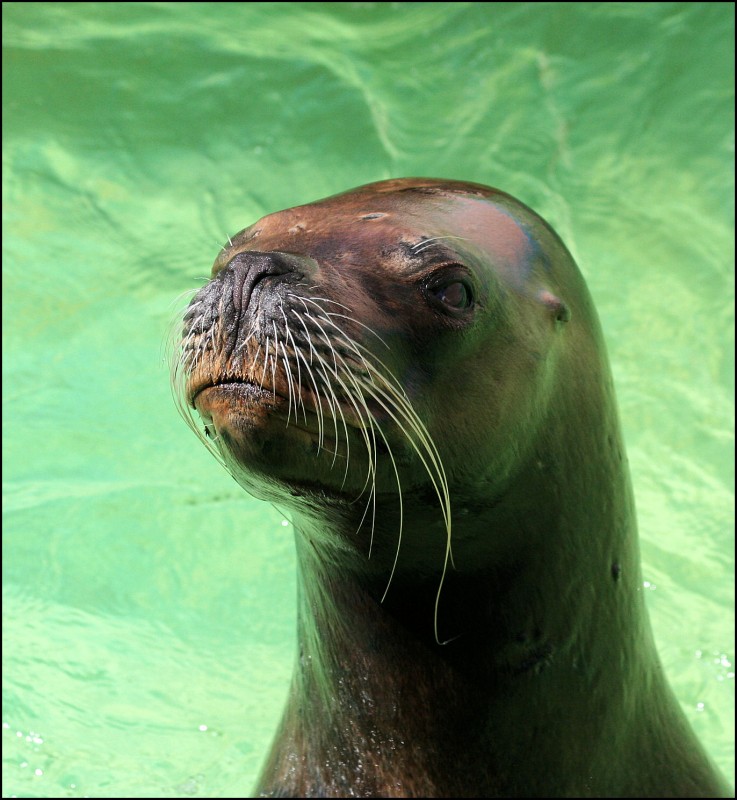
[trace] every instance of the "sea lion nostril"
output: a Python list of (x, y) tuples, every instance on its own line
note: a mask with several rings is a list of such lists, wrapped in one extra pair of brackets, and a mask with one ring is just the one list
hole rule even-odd
[(253, 292), (257, 284), (266, 277), (290, 274), (294, 274), (298, 277), (303, 277), (305, 273), (301, 259), (284, 253), (274, 252), (244, 251), (234, 256), (223, 269), (218, 273), (217, 277), (226, 280), (232, 276), (232, 294), (233, 304), (236, 310), (246, 310), (250, 303)]

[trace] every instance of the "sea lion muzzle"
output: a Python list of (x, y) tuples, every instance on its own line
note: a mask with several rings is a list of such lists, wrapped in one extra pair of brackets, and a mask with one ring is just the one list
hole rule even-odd
[[(294, 285), (297, 281), (316, 271), (316, 264), (312, 260), (277, 252), (246, 251), (237, 254), (226, 264), (215, 272), (213, 276), (214, 281), (223, 283), (221, 291), (223, 303), (222, 314), (224, 324), (232, 329), (242, 314), (248, 312), (254, 291), (261, 281), (279, 276), (289, 276), (291, 280), (272, 282), (268, 293), (264, 293), (262, 312), (274, 305), (280, 291), (279, 286)], [(214, 304), (218, 300), (217, 293), (212, 291), (203, 296)], [(259, 323), (269, 323), (268, 316)], [(193, 304), (199, 300), (200, 296), (196, 294)]]

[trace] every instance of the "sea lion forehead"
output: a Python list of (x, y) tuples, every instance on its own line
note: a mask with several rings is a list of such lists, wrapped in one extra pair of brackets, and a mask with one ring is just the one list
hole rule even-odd
[(510, 195), (482, 184), (432, 179), (397, 179), (364, 186), (327, 200), (350, 197), (352, 204), (360, 204), (362, 221), (376, 225), (380, 223), (405, 229), (405, 240), (414, 245), (434, 242), (461, 252), (481, 254), (499, 271), (511, 278), (524, 280), (541, 254), (540, 236), (547, 238), (543, 222), (530, 209)]
[(414, 244), (431, 239), (444, 242), (448, 246), (465, 241), (491, 256), (498, 266), (518, 267), (520, 263), (526, 263), (538, 250), (534, 232), (534, 216), (529, 209), (510, 195), (490, 187), (470, 182), (423, 178), (403, 178), (372, 183), (294, 210), (309, 210), (329, 226), (333, 223), (340, 230), (345, 223), (353, 224), (354, 230), (362, 228), (355, 223), (363, 222), (376, 232), (391, 233), (398, 231), (404, 241)]
[(502, 271), (519, 276), (520, 265), (529, 265), (538, 248), (526, 216), (534, 216), (523, 204), (501, 191), (479, 184), (423, 178), (409, 178), (383, 181), (363, 186), (307, 204), (269, 214), (234, 237), (232, 246), (219, 256), (216, 266), (242, 249), (281, 250), (306, 252), (318, 245), (323, 252), (330, 241), (338, 242), (344, 255), (350, 257), (350, 251), (364, 259), (381, 241), (384, 250), (431, 241), (459, 251), (482, 251)]

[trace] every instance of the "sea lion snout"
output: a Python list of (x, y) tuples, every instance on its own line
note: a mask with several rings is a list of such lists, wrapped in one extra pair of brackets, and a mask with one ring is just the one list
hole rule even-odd
[(285, 275), (300, 279), (315, 271), (316, 265), (311, 259), (280, 252), (243, 251), (237, 254), (225, 265), (214, 270), (213, 276), (225, 281), (232, 281), (232, 291), (233, 309), (237, 312), (248, 310), (256, 286), (267, 277)]

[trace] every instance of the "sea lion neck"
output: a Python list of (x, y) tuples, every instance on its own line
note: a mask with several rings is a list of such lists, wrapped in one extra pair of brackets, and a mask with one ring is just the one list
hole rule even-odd
[[(408, 581), (400, 572), (382, 604), (378, 595), (383, 587), (372, 576), (347, 570), (347, 560), (323, 549), (324, 535), (308, 529), (296, 532), (298, 560), (298, 652), (291, 693), (277, 745), (263, 771), (261, 786), (288, 786), (295, 796), (313, 796), (326, 785), (335, 789), (335, 796), (503, 796), (544, 794), (551, 785), (570, 797), (597, 793), (596, 782), (606, 774), (612, 746), (588, 748), (579, 765), (560, 757), (560, 743), (553, 737), (538, 737), (538, 721), (553, 722), (564, 710), (568, 724), (594, 743), (600, 730), (622, 714), (634, 714), (639, 698), (626, 689), (633, 673), (641, 677), (651, 672), (649, 639), (633, 617), (626, 615), (637, 630), (634, 637), (623, 631), (625, 611), (596, 602), (595, 613), (610, 618), (611, 636), (603, 644), (578, 611), (571, 619), (559, 613), (561, 584), (552, 577), (555, 565), (545, 568), (544, 560), (461, 574), (451, 571), (440, 601), (441, 629), (457, 636), (441, 646), (433, 640), (431, 619), (436, 581)], [(313, 776), (314, 783), (295, 783), (283, 772), (288, 753), (299, 753), (301, 776)], [(537, 769), (526, 770), (524, 787), (510, 768), (521, 752)], [(569, 598), (574, 606), (590, 608), (594, 593), (579, 585), (580, 596)], [(520, 712), (521, 697), (525, 708), (535, 708), (535, 725)], [(333, 752), (329, 782), (324, 769), (324, 753)], [(464, 741), (464, 748), (448, 747), (448, 741)], [(658, 681), (648, 681), (653, 692), (660, 691)], [(629, 612), (640, 606), (633, 595)], [(601, 577), (615, 586), (611, 574)]]

